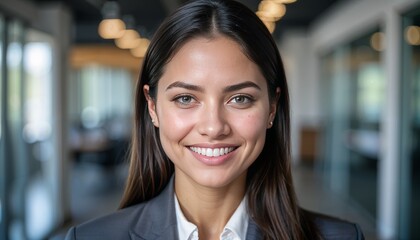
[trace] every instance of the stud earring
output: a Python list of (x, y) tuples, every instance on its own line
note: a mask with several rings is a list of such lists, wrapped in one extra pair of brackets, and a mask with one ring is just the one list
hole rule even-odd
[(270, 120), (269, 125), (272, 126), (273, 124), (272, 120), (271, 122)]

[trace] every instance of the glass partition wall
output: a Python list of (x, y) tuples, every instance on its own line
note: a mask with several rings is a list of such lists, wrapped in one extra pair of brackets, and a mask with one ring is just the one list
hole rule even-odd
[(5, 19), (0, 18), (0, 77), (1, 83), (0, 90), (0, 150), (0, 239), (44, 239), (53, 231), (56, 223), (54, 217), (56, 210), (52, 193), (55, 173), (51, 167), (53, 162), (59, 159), (52, 159), (51, 155), (54, 151), (51, 136), (52, 131), (51, 124), (53, 117), (51, 106), (52, 60), (53, 42), (49, 36), (38, 31), (26, 27), (21, 21), (9, 18)]
[(8, 220), (7, 214), (5, 208), (6, 194), (7, 190), (6, 177), (6, 166), (5, 143), (5, 139), (4, 135), (5, 129), (4, 123), (5, 109), (5, 98), (4, 90), (5, 82), (4, 71), (5, 65), (3, 60), (4, 44), (5, 33), (4, 30), (4, 19), (2, 15), (0, 15), (0, 239), (6, 239), (7, 234), (6, 228)]
[(117, 208), (126, 174), (128, 148), (131, 134), (132, 104), (134, 84), (132, 73), (127, 69), (98, 64), (90, 64), (79, 68), (72, 69), (72, 77), (69, 86), (68, 102), (70, 111), (69, 117), (71, 121), (69, 127), (70, 147), (72, 166), (70, 173), (71, 178), (70, 185), (70, 208), (73, 221), (80, 222), (102, 215)]
[[(385, 99), (385, 78), (381, 55), (383, 49), (380, 43), (384, 35), (377, 29), (347, 43), (336, 47), (322, 58), (322, 71), (323, 75), (322, 84), (322, 103), (324, 115), (324, 128), (322, 157), (325, 161), (324, 166), (327, 184), (333, 189), (359, 206), (373, 219), (377, 218), (378, 171), (381, 136), (381, 129), (380, 125)], [(416, 225), (420, 220), (420, 207), (418, 203), (420, 199), (420, 6), (402, 16), (401, 48), (402, 52), (401, 93), (402, 103), (400, 107), (401, 117), (399, 146), (394, 146), (400, 150), (400, 158), (396, 160), (401, 168), (401, 177), (398, 182), (400, 194), (399, 205), (399, 239), (420, 239), (420, 229)]]
[(52, 138), (52, 124), (54, 116), (52, 109), (52, 65), (53, 41), (50, 36), (41, 32), (31, 29), (26, 29), (23, 59), (23, 65), (25, 84), (23, 95), (23, 125), (21, 130), (24, 142), (27, 149), (26, 163), (28, 170), (26, 177), (25, 196), (25, 231), (30, 239), (41, 239), (48, 235), (55, 226), (55, 209), (57, 209), (54, 196), (55, 169), (53, 168), (54, 162), (60, 160), (53, 157), (54, 146)]
[(379, 124), (384, 103), (385, 85), (382, 66), (380, 62), (381, 50), (380, 39), (384, 36), (376, 29), (348, 43), (338, 47), (333, 51), (323, 57), (322, 65), (323, 77), (322, 81), (324, 121), (324, 141), (323, 157), (328, 183), (332, 189), (351, 200), (367, 212), (374, 219), (376, 215), (377, 184), (379, 153), (379, 139), (381, 131)]
[(7, 36), (6, 49), (6, 79), (5, 94), (6, 106), (5, 121), (6, 127), (5, 132), (6, 144), (6, 161), (8, 161), (7, 176), (6, 182), (9, 188), (6, 194), (5, 204), (9, 215), (9, 238), (16, 239), (20, 238), (22, 239), (27, 238), (24, 229), (24, 222), (25, 214), (24, 207), (26, 176), (27, 178), (28, 166), (26, 163), (26, 146), (23, 141), (21, 131), (23, 124), (23, 94), (24, 89), (23, 80), (23, 61), (22, 63), (24, 30), (22, 23), (16, 20), (6, 22), (6, 31)]
[[(111, 150), (103, 154), (111, 160), (124, 160), (130, 132), (133, 78), (129, 70), (109, 68), (95, 65), (73, 71), (74, 77), (72, 82), (68, 83), (68, 53), (70, 53), (69, 35), (71, 22), (65, 8), (53, 6), (49, 9), (39, 11), (47, 17), (64, 16), (56, 21), (43, 22), (30, 21), (14, 16), (3, 17), (0, 8), (0, 239), (49, 239), (68, 217), (73, 217), (70, 212), (70, 200), (67, 177), (72, 175), (67, 175), (70, 151), (74, 150), (68, 143), (72, 144), (72, 134), (68, 132), (67, 117), (79, 120), (93, 135), (87, 135), (88, 140), (96, 136), (97, 130), (106, 127), (109, 143), (113, 144)], [(71, 112), (67, 113), (67, 98), (69, 94), (70, 108)], [(100, 199), (92, 204), (101, 206), (104, 199)], [(78, 182), (77, 188), (84, 184), (82, 179)], [(110, 152), (119, 158), (109, 158)], [(82, 149), (87, 151), (85, 156), (89, 156), (89, 149)], [(78, 144), (82, 148), (87, 145)], [(82, 203), (85, 199), (79, 198)]]
[(408, 13), (403, 16), (403, 34), (404, 40), (402, 41), (403, 55), (402, 69), (403, 73), (402, 87), (403, 91), (402, 120), (402, 128), (401, 175), (402, 177), (400, 186), (401, 192), (401, 198), (400, 203), (401, 209), (400, 234), (402, 239), (420, 239), (420, 229), (418, 226), (420, 219), (420, 205), (418, 204), (420, 200), (420, 6), (417, 9)]

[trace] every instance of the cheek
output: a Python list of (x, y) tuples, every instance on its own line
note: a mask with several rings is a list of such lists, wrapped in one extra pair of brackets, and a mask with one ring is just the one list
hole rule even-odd
[(159, 121), (159, 129), (161, 138), (166, 138), (172, 141), (179, 141), (183, 139), (191, 130), (193, 126), (192, 118), (187, 115), (189, 114), (183, 114), (176, 110), (165, 108), (158, 111)]
[(236, 120), (231, 122), (233, 122), (233, 126), (235, 126), (236, 132), (240, 133), (243, 137), (249, 139), (249, 140), (253, 139), (256, 141), (261, 139), (265, 139), (267, 117), (261, 112), (253, 112), (255, 113), (250, 113), (240, 118), (236, 118)]

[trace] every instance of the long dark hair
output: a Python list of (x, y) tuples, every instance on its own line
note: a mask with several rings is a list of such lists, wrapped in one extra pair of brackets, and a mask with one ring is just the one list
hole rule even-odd
[[(130, 169), (126, 187), (120, 207), (124, 208), (150, 199), (159, 194), (168, 183), (174, 171), (174, 166), (163, 150), (158, 135), (159, 129), (154, 127), (148, 114), (147, 103), (143, 90), (145, 84), (150, 86), (150, 96), (155, 99), (158, 82), (162, 75), (166, 65), (182, 45), (193, 38), (200, 37), (212, 38), (219, 36), (228, 37), (238, 43), (247, 57), (258, 65), (267, 82), (270, 102), (277, 101), (277, 110), (273, 125), (266, 133), (266, 143), (260, 155), (248, 170), (247, 181), (248, 210), (251, 217), (259, 227), (265, 239), (304, 239), (310, 236), (313, 240), (316, 230), (314, 225), (303, 217), (302, 213), (298, 206), (291, 177), (290, 144), (289, 94), (283, 64), (275, 42), (270, 33), (262, 22), (253, 12), (243, 5), (237, 2), (228, 0), (195, 0), (181, 7), (163, 22), (152, 39), (144, 60), (143, 67), (136, 89), (134, 130), (132, 140)], [(276, 91), (279, 87), (281, 93), (276, 98)]]

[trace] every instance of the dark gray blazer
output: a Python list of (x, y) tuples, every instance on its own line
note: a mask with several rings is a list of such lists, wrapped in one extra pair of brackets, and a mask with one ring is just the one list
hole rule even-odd
[[(174, 189), (172, 180), (161, 194), (149, 201), (119, 210), (114, 213), (101, 217), (71, 228), (67, 233), (66, 240), (71, 240), (75, 239), (80, 240), (152, 240), (174, 240), (178, 239), (177, 224), (174, 199)], [(326, 239), (338, 239), (342, 240), (349, 239), (364, 239), (363, 235), (358, 225), (322, 215), (311, 213), (312, 216), (322, 235)], [(251, 219), (248, 226), (246, 240), (257, 240), (262, 239), (261, 233), (256, 224)]]

